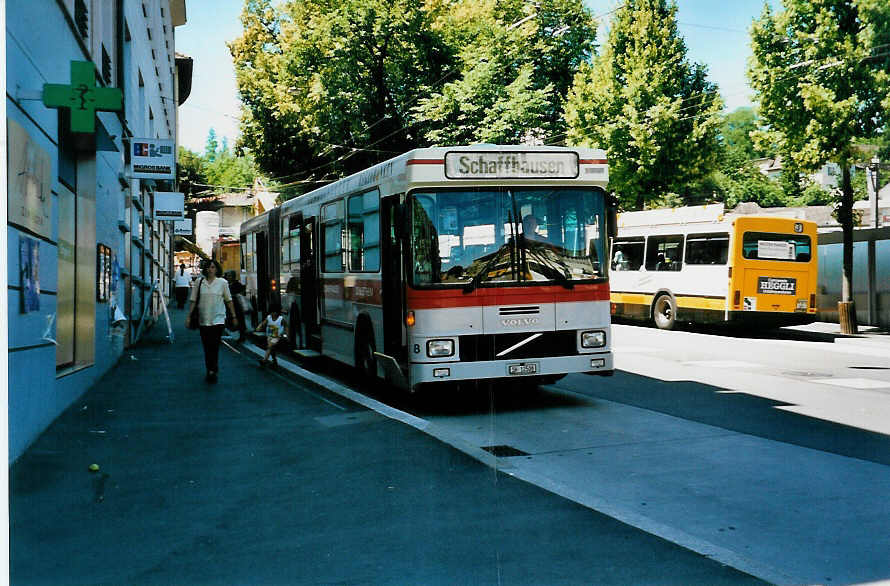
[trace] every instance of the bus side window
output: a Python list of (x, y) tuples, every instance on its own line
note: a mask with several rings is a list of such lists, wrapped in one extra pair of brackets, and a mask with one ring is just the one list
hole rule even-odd
[(379, 192), (375, 189), (359, 195), (349, 197), (347, 205), (347, 228), (348, 234), (347, 238), (349, 267), (349, 271), (362, 272), (375, 272), (380, 270), (380, 228), (379, 205)]
[(626, 239), (614, 239), (612, 249), (612, 258), (611, 269), (617, 271), (638, 271), (643, 264), (644, 250), (644, 240), (641, 238), (628, 238)]
[(649, 236), (646, 257), (646, 269), (650, 271), (663, 271), (680, 270), (682, 263), (681, 255), (683, 247), (683, 235), (671, 235), (667, 236)]
[(724, 233), (717, 233), (713, 234), (689, 234), (687, 237), (685, 257), (685, 263), (692, 265), (725, 265), (728, 255), (728, 234)]
[(324, 223), (323, 234), (324, 259), (323, 268), (324, 272), (340, 272), (344, 271), (343, 244), (343, 223), (342, 200), (323, 206), (322, 211), (322, 219)]

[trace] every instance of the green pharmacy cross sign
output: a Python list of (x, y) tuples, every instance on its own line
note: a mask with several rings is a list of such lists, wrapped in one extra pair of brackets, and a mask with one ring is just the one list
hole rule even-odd
[(120, 111), (124, 107), (121, 89), (96, 87), (95, 83), (96, 79), (94, 66), (91, 62), (81, 61), (71, 61), (71, 85), (55, 84), (44, 84), (42, 97), (44, 105), (51, 108), (70, 108), (70, 130), (74, 133), (95, 133), (95, 111)]

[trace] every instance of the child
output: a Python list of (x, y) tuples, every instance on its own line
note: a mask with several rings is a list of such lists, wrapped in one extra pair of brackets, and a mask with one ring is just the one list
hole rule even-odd
[(273, 307), (270, 313), (264, 321), (261, 321), (255, 331), (258, 331), (265, 326), (267, 345), (265, 356), (259, 361), (261, 365), (265, 365), (271, 362), (277, 367), (277, 357), (274, 351), (275, 348), (284, 337), (285, 332), (284, 327), (284, 320), (279, 308)]

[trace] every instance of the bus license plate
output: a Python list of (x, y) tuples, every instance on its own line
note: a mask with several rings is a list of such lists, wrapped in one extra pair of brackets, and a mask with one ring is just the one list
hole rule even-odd
[(512, 364), (508, 365), (508, 371), (510, 375), (523, 375), (536, 374), (538, 371), (538, 363), (520, 363), (518, 364)]

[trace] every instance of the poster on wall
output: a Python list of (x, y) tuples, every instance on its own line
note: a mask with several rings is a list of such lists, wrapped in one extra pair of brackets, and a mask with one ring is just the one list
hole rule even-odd
[(47, 238), (52, 238), (51, 213), (52, 200), (50, 191), (51, 187), (51, 159), (49, 153), (33, 140), (24, 127), (14, 120), (7, 118), (8, 144), (8, 221)]
[(22, 313), (26, 313), (40, 310), (39, 257), (39, 241), (31, 238), (22, 236), (19, 241), (19, 250), (22, 297)]
[(108, 246), (101, 244), (97, 244), (97, 302), (105, 302), (109, 301), (112, 288), (112, 251)]

